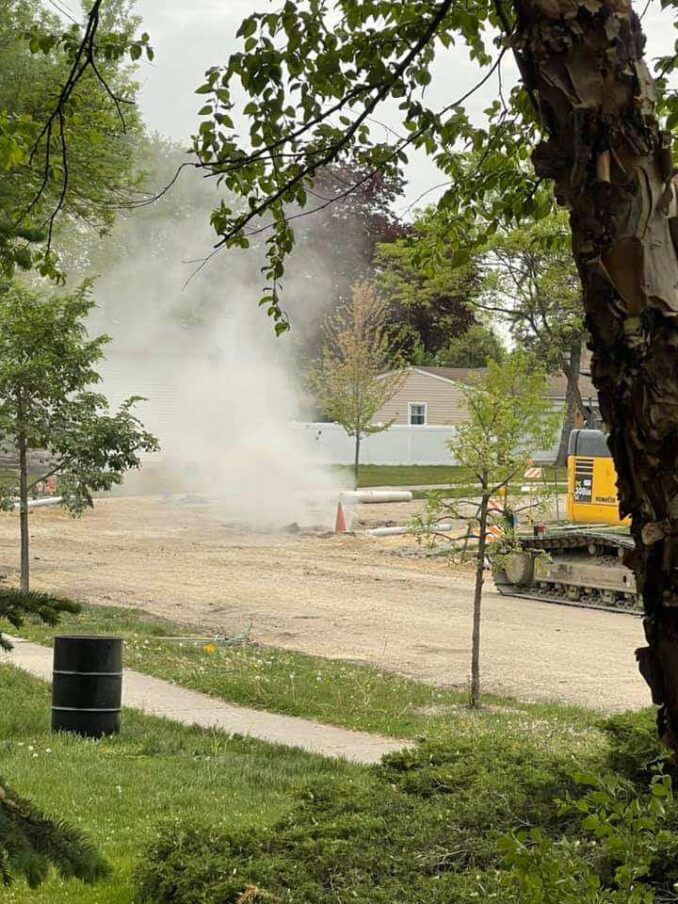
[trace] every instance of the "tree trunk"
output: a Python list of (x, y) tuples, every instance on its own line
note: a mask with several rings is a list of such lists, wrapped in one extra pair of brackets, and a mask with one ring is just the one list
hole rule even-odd
[(567, 458), (569, 439), (570, 434), (576, 425), (577, 414), (583, 415), (583, 407), (579, 385), (579, 378), (581, 362), (582, 339), (578, 338), (573, 343), (570, 349), (568, 364), (564, 369), (567, 382), (566, 388), (565, 415), (557, 457), (555, 463), (558, 468), (567, 465)]
[(473, 609), (472, 646), (471, 668), (470, 707), (477, 708), (480, 704), (480, 640), (482, 593), (484, 578), (487, 522), (488, 518), (489, 496), (484, 494), (481, 501), (479, 528), (479, 542), (477, 554)]
[(548, 139), (535, 150), (534, 161), (539, 176), (555, 179), (558, 200), (569, 208), (574, 253), (583, 285), (587, 326), (592, 338), (592, 371), (617, 471), (621, 515), (631, 514), (635, 551), (626, 561), (634, 569), (644, 605), (647, 647), (636, 652), (641, 672), (651, 688), (653, 702), (659, 705), (658, 724), (664, 742), (678, 753), (678, 262), (672, 231), (676, 226), (670, 137), (659, 130), (655, 112), (655, 87), (643, 59), (644, 40), (639, 21), (626, 0), (515, 0), (517, 20), (512, 42), (525, 84), (536, 100)]
[(20, 542), (20, 589), (22, 593), (28, 593), (30, 580), (29, 569), (29, 529), (28, 496), (27, 452), (25, 439), (22, 435), (18, 440), (19, 462)]
[(358, 432), (355, 437), (355, 444), (354, 467), (354, 482), (356, 491), (359, 487), (359, 468), (360, 450), (360, 446), (361, 438)]

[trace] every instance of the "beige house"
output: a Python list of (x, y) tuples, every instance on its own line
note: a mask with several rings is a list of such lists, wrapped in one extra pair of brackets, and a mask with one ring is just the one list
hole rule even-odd
[[(400, 388), (393, 397), (378, 410), (374, 417), (374, 423), (392, 421), (398, 425), (427, 426), (453, 426), (465, 421), (464, 400), (461, 386), (474, 374), (482, 373), (484, 369), (437, 367), (424, 367), (410, 366)], [(564, 376), (554, 375), (549, 377), (548, 395), (556, 408), (564, 405), (566, 382)], [(580, 376), (580, 389), (585, 407), (591, 398), (593, 406), (597, 404), (597, 393), (589, 377)]]

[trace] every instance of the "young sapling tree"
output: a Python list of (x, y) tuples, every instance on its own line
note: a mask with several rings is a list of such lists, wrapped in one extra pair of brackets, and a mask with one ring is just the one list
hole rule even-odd
[(349, 436), (354, 438), (354, 477), (356, 489), (358, 484), (361, 441), (366, 437), (389, 428), (394, 421), (373, 423), (374, 415), (398, 391), (406, 375), (396, 362), (395, 344), (388, 330), (388, 304), (365, 282), (355, 284), (351, 300), (339, 307), (336, 314), (329, 318), (326, 324), (326, 339), (319, 359), (310, 368), (308, 374), (309, 383), (324, 414), (339, 424)]
[[(471, 479), (477, 486), (477, 494), (472, 492), (473, 499), (447, 499), (444, 493), (433, 493), (429, 498), (424, 515), (415, 520), (414, 530), (419, 537), (442, 538), (463, 543), (466, 551), (469, 538), (477, 539), (474, 554), (476, 564), (473, 610), (470, 705), (477, 708), (480, 703), (480, 640), (482, 595), (488, 539), (493, 523), (505, 518), (505, 507), (495, 505), (493, 500), (507, 491), (510, 483), (522, 475), (537, 450), (550, 448), (554, 441), (559, 419), (547, 397), (545, 371), (536, 368), (525, 353), (514, 352), (499, 363), (489, 360), (486, 372), (475, 376), (462, 390), (467, 415), (448, 444), (456, 464), (462, 466), (466, 485)], [(460, 537), (451, 535), (442, 522), (468, 514), (469, 504), (473, 512), (473, 527)]]
[[(63, 504), (72, 514), (79, 515), (93, 502), (91, 493), (110, 489), (121, 482), (126, 471), (140, 466), (139, 453), (158, 450), (158, 442), (131, 412), (139, 397), (128, 398), (115, 414), (111, 413), (105, 396), (92, 390), (101, 379), (96, 367), (104, 356), (103, 349), (110, 340), (107, 336), (88, 338), (85, 321), (94, 303), (89, 283), (70, 293), (44, 293), (13, 283), (0, 292), (0, 433), (3, 443), (15, 449), (18, 459), (18, 484), (7, 483), (1, 488), (3, 507), (12, 508), (18, 495), (21, 545), (20, 588), (23, 594), (29, 592), (29, 528), (28, 501), (37, 484), (57, 475)], [(48, 463), (42, 474), (29, 474), (30, 454), (40, 452)]]

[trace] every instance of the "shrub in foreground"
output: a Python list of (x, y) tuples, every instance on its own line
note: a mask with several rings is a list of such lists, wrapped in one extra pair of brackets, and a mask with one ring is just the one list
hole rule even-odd
[[(21, 629), (27, 617), (51, 626), (57, 626), (61, 614), (78, 614), (81, 610), (81, 605), (72, 600), (47, 593), (34, 591), (24, 592), (12, 587), (0, 587), (0, 622), (4, 620), (16, 629)], [(0, 630), (0, 649), (11, 650), (12, 646)]]
[(108, 875), (109, 867), (80, 832), (61, 822), (48, 819), (29, 802), (8, 789), (0, 777), (0, 878), (6, 886), (20, 876), (24, 877), (30, 887), (37, 887), (46, 879), (51, 864), (65, 878), (77, 878), (87, 882), (94, 882)]
[(306, 795), (292, 813), (265, 831), (212, 832), (200, 826), (167, 825), (137, 873), (140, 899), (148, 904), (346, 904), (467, 904), (474, 901), (495, 901), (504, 904), (657, 904), (678, 900), (678, 811), (669, 780), (657, 767), (659, 752), (649, 712), (615, 717), (606, 724), (609, 744), (596, 763), (597, 772), (576, 771), (570, 759), (542, 751), (526, 735), (523, 740), (502, 736), (500, 730), (483, 736), (431, 743), (388, 757), (365, 781), (347, 780)]
[(467, 903), (478, 895), (477, 875), (486, 873), (495, 887), (499, 838), (521, 819), (547, 826), (559, 819), (551, 804), (554, 793), (566, 794), (574, 785), (567, 776), (568, 763), (537, 752), (533, 746), (508, 739), (503, 750), (492, 735), (446, 743), (432, 743), (388, 757), (365, 782), (347, 781), (308, 794), (292, 813), (265, 831), (215, 833), (198, 825), (187, 829), (177, 825), (167, 826), (137, 873), (141, 900), (155, 904), (232, 904), (259, 901), (279, 901), (312, 904), (349, 901), (359, 904)]
[(651, 904), (678, 900), (678, 809), (673, 800), (670, 777), (658, 773), (642, 791), (628, 781), (613, 774), (604, 776), (583, 773), (574, 775), (581, 792), (556, 803), (561, 815), (573, 814), (577, 816), (576, 828), (561, 835), (550, 835), (540, 827), (523, 829), (499, 840), (503, 869), (497, 873), (499, 889), (487, 898), (524, 904)]

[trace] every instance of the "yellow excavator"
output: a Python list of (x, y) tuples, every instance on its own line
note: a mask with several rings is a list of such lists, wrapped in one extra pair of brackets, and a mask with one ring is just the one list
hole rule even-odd
[(616, 485), (617, 477), (611, 453), (607, 444), (606, 436), (602, 431), (594, 429), (574, 429), (569, 439), (567, 472), (568, 486), (566, 505), (567, 520), (572, 523), (581, 524), (601, 524), (619, 526), (629, 524), (620, 520)]
[(601, 430), (584, 428), (571, 431), (568, 452), (568, 479), (565, 523), (549, 525), (543, 532), (536, 530), (532, 536), (518, 534), (519, 548), (497, 557), (493, 577), (498, 590), (507, 595), (526, 597), (564, 604), (639, 613), (642, 608), (632, 571), (623, 564), (624, 551), (633, 547), (628, 520), (620, 520), (616, 487), (616, 473), (605, 435)]

